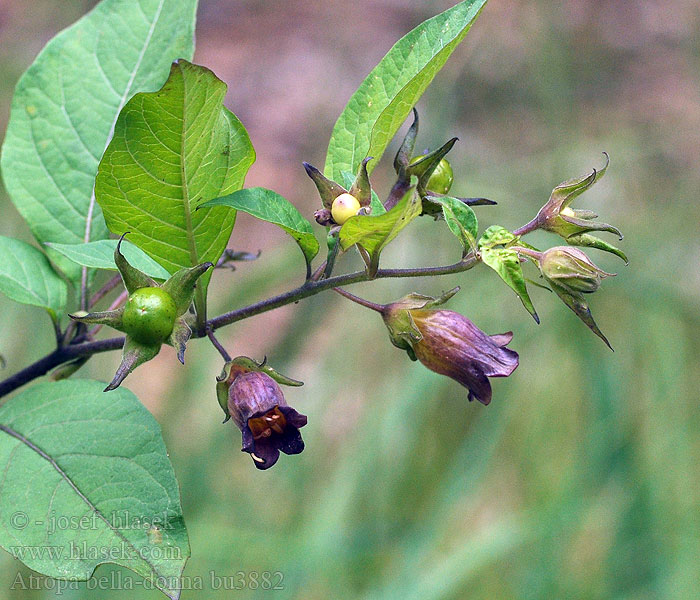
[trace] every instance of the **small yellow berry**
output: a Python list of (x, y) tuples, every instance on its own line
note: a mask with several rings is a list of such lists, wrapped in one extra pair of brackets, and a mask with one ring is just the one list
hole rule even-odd
[(348, 193), (344, 193), (335, 198), (332, 205), (331, 212), (334, 221), (339, 225), (343, 225), (350, 217), (355, 216), (361, 207), (359, 202), (355, 197)]

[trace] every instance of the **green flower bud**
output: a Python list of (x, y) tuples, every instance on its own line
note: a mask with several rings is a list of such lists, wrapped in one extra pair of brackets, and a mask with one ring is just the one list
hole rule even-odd
[(568, 244), (575, 246), (594, 247), (615, 254), (627, 263), (627, 258), (623, 251), (599, 238), (590, 234), (599, 231), (616, 234), (621, 241), (623, 237), (618, 227), (602, 222), (596, 222), (597, 214), (589, 210), (572, 208), (570, 204), (574, 199), (594, 185), (606, 172), (609, 162), (608, 154), (604, 153), (606, 163), (600, 170), (594, 169), (589, 175), (569, 180), (562, 183), (553, 190), (549, 200), (540, 210), (533, 221), (527, 225), (528, 229), (539, 228), (556, 234), (565, 239)]
[(555, 285), (561, 286), (571, 293), (591, 293), (596, 291), (600, 286), (602, 279), (615, 274), (605, 272), (598, 267), (579, 249), (567, 246), (552, 247), (540, 255), (539, 262), (539, 267), (546, 280)]

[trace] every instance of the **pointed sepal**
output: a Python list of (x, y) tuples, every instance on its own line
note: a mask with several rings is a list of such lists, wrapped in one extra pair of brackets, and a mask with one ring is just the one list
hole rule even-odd
[(124, 331), (122, 325), (122, 317), (124, 310), (123, 306), (115, 310), (109, 311), (101, 311), (88, 313), (84, 311), (79, 311), (73, 314), (68, 314), (71, 319), (80, 323), (91, 324), (101, 324), (109, 326), (120, 331)]
[(566, 240), (567, 243), (573, 246), (592, 247), (611, 253), (619, 257), (627, 264), (630, 264), (625, 253), (614, 245), (608, 243), (601, 239), (587, 233), (582, 233), (567, 237)]
[(413, 155), (419, 126), (419, 120), (418, 113), (415, 107), (412, 110), (414, 120), (407, 133), (394, 159), (394, 167), (400, 180), (410, 181), (410, 177), (406, 173)]
[(157, 286), (153, 279), (131, 265), (122, 254), (120, 249), (122, 241), (128, 232), (122, 235), (115, 249), (114, 256), (114, 260), (127, 290), (131, 294), (138, 289)]
[(348, 193), (355, 197), (362, 207), (368, 207), (371, 205), (372, 193), (367, 167), (368, 162), (374, 158), (372, 157), (366, 157), (360, 164), (356, 177)]
[(172, 332), (167, 341), (167, 343), (176, 349), (178, 360), (183, 364), (185, 363), (184, 356), (186, 348), (186, 344), (191, 337), (192, 331), (184, 317), (179, 317), (175, 322)]
[(214, 265), (210, 262), (206, 262), (190, 268), (185, 268), (181, 269), (174, 274), (161, 286), (163, 290), (169, 294), (175, 303), (178, 315), (182, 315), (189, 309), (194, 297), (196, 283), (199, 277)]
[(559, 213), (564, 209), (567, 208), (574, 198), (586, 191), (604, 176), (609, 165), (609, 158), (608, 154), (604, 152), (605, 160), (606, 161), (603, 167), (599, 169), (593, 169), (591, 173), (585, 176), (580, 177), (565, 181), (553, 189), (549, 202), (543, 208), (549, 207), (548, 211)]
[(160, 344), (149, 346), (138, 343), (127, 335), (122, 354), (122, 359), (120, 364), (113, 379), (104, 391), (110, 391), (116, 389), (133, 370), (140, 365), (154, 358), (160, 352)]
[(564, 287), (550, 281), (551, 288), (559, 297), (583, 322), (594, 333), (612, 350), (613, 349), (609, 341), (596, 324), (593, 318), (588, 304), (581, 293), (572, 293)]
[(418, 177), (418, 189), (420, 194), (425, 196), (428, 186), (428, 182), (441, 161), (452, 148), (458, 139), (456, 136), (437, 149), (423, 156), (418, 160), (411, 163), (408, 169), (408, 175)]
[(325, 209), (331, 210), (334, 199), (344, 193), (349, 193), (341, 185), (327, 178), (315, 167), (308, 163), (304, 162), (303, 165), (307, 173), (317, 187), (318, 191)]

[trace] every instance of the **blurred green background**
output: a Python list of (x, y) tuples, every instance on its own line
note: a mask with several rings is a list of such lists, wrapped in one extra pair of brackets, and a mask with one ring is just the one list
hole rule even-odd
[[(492, 0), (422, 100), (419, 147), (436, 147), (454, 134), (461, 139), (450, 156), (456, 174), (455, 193), (496, 199), (498, 206), (478, 209), (481, 227), (496, 223), (514, 228), (532, 218), (556, 184), (603, 164), (602, 150), (612, 157), (607, 177), (575, 202), (623, 229), (630, 266), (592, 249), (590, 255), (603, 269), (620, 273), (590, 299), (594, 317), (616, 350), (613, 354), (548, 291), (531, 291), (543, 324), (537, 327), (516, 298), (486, 266), (443, 279), (384, 281), (353, 286), (352, 291), (382, 303), (414, 290), (431, 295), (459, 284), (463, 291), (449, 304), (490, 334), (513, 329), (522, 364), (509, 379), (493, 380), (494, 400), (489, 407), (467, 402), (466, 391), (453, 381), (431, 373), (392, 346), (378, 317), (330, 293), (222, 329), (221, 338), (231, 353), (260, 357), (307, 384), (285, 393), (289, 402), (309, 416), (303, 455), (283, 458), (270, 471), (258, 472), (240, 449), (240, 434), (230, 423), (223, 426), (213, 383), (222, 365), (217, 353), (203, 339), (192, 343), (186, 368), (178, 366), (170, 349), (125, 382), (159, 419), (180, 484), (193, 553), (184, 576), (204, 578), (204, 591), (185, 591), (182, 598), (407, 599), (687, 599), (700, 597), (700, 282), (698, 229), (700, 222), (700, 7), (696, 1)], [(310, 218), (319, 201), (300, 161), (322, 166), (332, 125), (353, 90), (394, 42), (422, 20), (450, 6), (453, 2), (200, 0), (196, 58), (229, 84), (227, 103), (247, 127), (259, 156), (246, 184), (268, 186), (288, 197)], [(298, 252), (283, 234), (242, 215), (235, 229), (231, 247), (263, 253), (258, 261), (218, 275), (211, 286), (212, 315), (298, 285), (304, 272)], [(2, 0), (0, 7), (0, 133), (4, 133), (13, 86), (47, 40), (94, 5), (94, 1)], [(8, 375), (50, 350), (53, 336), (44, 313), (0, 297), (0, 349)], [(384, 252), (384, 266), (443, 264), (458, 259), (459, 249), (443, 224), (421, 218)], [(56, 591), (9, 589), (24, 567), (0, 552), (0, 598), (52, 598)], [(29, 232), (2, 190), (0, 233), (30, 240)], [(77, 376), (109, 380), (118, 362), (118, 354), (96, 356)], [(158, 592), (81, 590), (64, 592), (64, 598), (160, 598)], [(372, 180), (382, 196), (390, 186), (392, 146)], [(282, 573), (282, 591), (251, 589), (264, 572)], [(224, 590), (240, 572), (245, 575), (246, 590)], [(535, 234), (535, 245), (558, 245), (558, 237)], [(357, 268), (357, 259), (347, 255), (338, 270)], [(229, 579), (213, 590), (210, 575)], [(115, 570), (103, 565), (97, 576)]]

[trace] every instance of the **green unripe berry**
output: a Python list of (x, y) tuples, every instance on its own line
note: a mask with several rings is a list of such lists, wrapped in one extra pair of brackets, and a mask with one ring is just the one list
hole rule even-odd
[(339, 225), (343, 225), (350, 217), (355, 216), (361, 207), (360, 203), (355, 197), (348, 193), (343, 193), (335, 198), (332, 204), (331, 213), (334, 221)]
[(167, 292), (158, 287), (147, 287), (138, 289), (131, 294), (125, 305), (122, 320), (123, 330), (137, 342), (150, 346), (163, 343), (172, 333), (177, 312), (175, 302)]
[[(447, 194), (451, 188), (453, 181), (453, 171), (451, 166), (447, 159), (443, 158), (433, 172), (428, 181), (426, 188), (426, 190), (441, 194)], [(422, 159), (425, 155), (414, 158), (412, 164)]]

